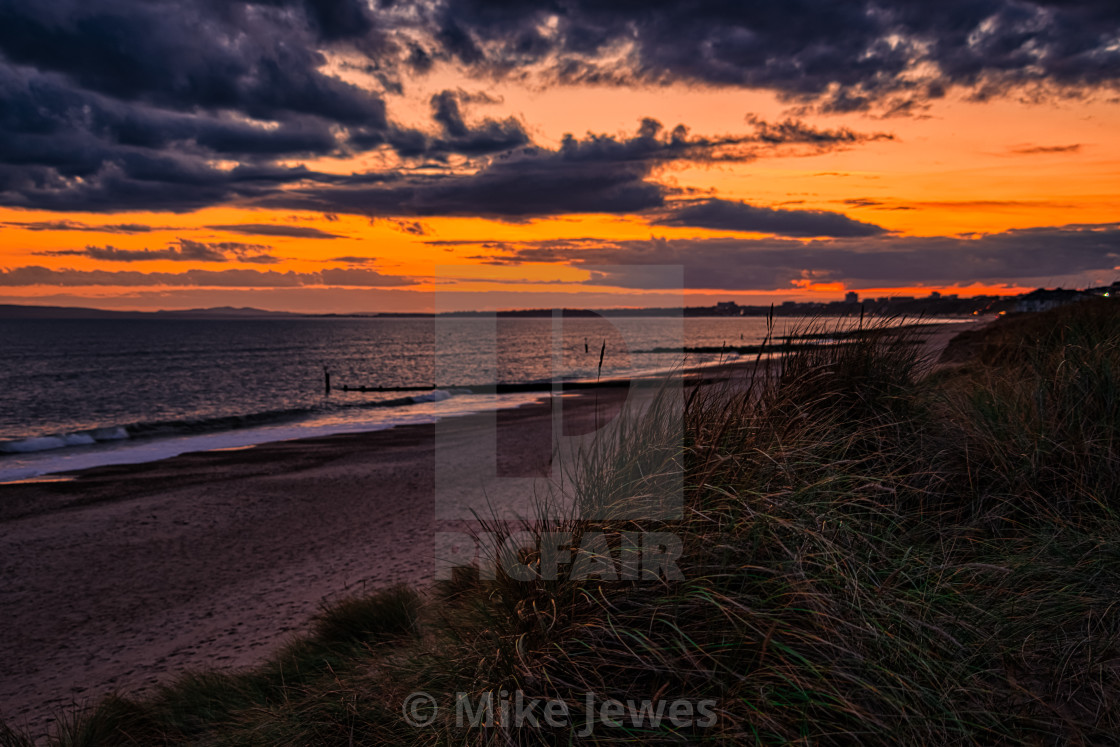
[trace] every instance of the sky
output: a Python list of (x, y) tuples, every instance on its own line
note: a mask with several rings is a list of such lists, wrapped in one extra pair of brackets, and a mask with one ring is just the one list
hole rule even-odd
[(837, 300), (844, 295), (1011, 294), (1041, 286), (1086, 287), (1120, 280), (1120, 5), (1113, 0), (790, 1), (440, 0), (0, 0), (0, 302), (144, 310), (236, 306), (305, 312), (358, 312), (555, 307), (663, 306)]

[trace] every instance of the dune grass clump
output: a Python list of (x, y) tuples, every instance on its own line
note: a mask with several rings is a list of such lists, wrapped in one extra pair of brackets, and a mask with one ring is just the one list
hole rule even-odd
[[(582, 451), (562, 494), (549, 497), (537, 518), (514, 525), (486, 522), (481, 528), (499, 538), (529, 535), (491, 575), (461, 567), (420, 599), (402, 588), (346, 602), (320, 616), (312, 634), (252, 674), (194, 674), (144, 700), (112, 699), (59, 725), (55, 744), (304, 744), (509, 745), (644, 742), (654, 744), (1087, 744), (1113, 741), (1120, 730), (1120, 551), (1117, 377), (1120, 373), (1120, 306), (1087, 302), (1068, 309), (1000, 321), (969, 341), (972, 353), (963, 366), (931, 373), (915, 331), (873, 324), (839, 344), (790, 349), (748, 378), (687, 388), (626, 413)], [(566, 726), (514, 725), (500, 709), (465, 725), (455, 719), (456, 694), (494, 704), (519, 691), (526, 698), (564, 702), (574, 716)], [(629, 718), (588, 729), (583, 717), (589, 692), (596, 702), (685, 701), (708, 704), (712, 719)], [(672, 564), (646, 568), (633, 550), (648, 535), (680, 542)], [(422, 728), (408, 724), (400, 704), (415, 690), (433, 694), (439, 716)], [(4, 744), (22, 744), (14, 732), (1, 732)]]
[(396, 586), (372, 596), (354, 596), (343, 599), (325, 607), (316, 619), (313, 631), (314, 639), (326, 643), (342, 643), (392, 639), (413, 634), (417, 625), (418, 599), (416, 592), (405, 586)]
[(1011, 521), (1047, 519), (1055, 525), (1115, 519), (1120, 506), (1120, 310), (1109, 298), (1070, 305), (1045, 314), (1001, 320), (984, 339), (975, 343), (977, 363), (952, 387), (950, 420), (959, 425), (967, 454), (967, 472), (991, 515)]

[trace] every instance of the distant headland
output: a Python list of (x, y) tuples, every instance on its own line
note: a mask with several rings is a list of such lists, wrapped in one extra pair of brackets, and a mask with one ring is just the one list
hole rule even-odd
[[(845, 316), (860, 313), (897, 316), (972, 316), (1016, 312), (1042, 311), (1089, 298), (1120, 296), (1120, 280), (1110, 285), (1083, 289), (1039, 288), (1024, 294), (1010, 296), (982, 295), (963, 297), (935, 292), (923, 297), (905, 296), (861, 297), (855, 292), (848, 292), (843, 300), (828, 302), (807, 302), (789, 301), (774, 305), (741, 305), (733, 301), (719, 302), (710, 306), (587, 309), (573, 308), (560, 309), (565, 316), (683, 316), (687, 317), (782, 316)], [(493, 314), (508, 318), (551, 317), (557, 310), (549, 308), (517, 309), (494, 311), (453, 311), (436, 314), (419, 312), (366, 312), (314, 314), (229, 306), (180, 310), (122, 311), (82, 307), (0, 304), (0, 319), (181, 319), (360, 318), (410, 318), (487, 316)]]

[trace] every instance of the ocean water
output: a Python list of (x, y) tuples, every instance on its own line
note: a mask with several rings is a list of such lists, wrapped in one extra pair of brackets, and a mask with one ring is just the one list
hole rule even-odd
[[(686, 365), (711, 364), (720, 355), (684, 355), (681, 348), (758, 343), (766, 334), (765, 318), (547, 318), (513, 319), (439, 317), (435, 319), (320, 318), (244, 320), (0, 320), (0, 482), (27, 479), (58, 471), (114, 463), (147, 461), (193, 450), (243, 447), (258, 443), (339, 432), (379, 429), (530, 402), (547, 395), (546, 391), (497, 394), (470, 390), (487, 385), (656, 375)], [(777, 319), (778, 335), (798, 326), (803, 320)], [(345, 392), (342, 387), (387, 388), (387, 392)], [(332, 393), (324, 393), (324, 367), (332, 374)]]

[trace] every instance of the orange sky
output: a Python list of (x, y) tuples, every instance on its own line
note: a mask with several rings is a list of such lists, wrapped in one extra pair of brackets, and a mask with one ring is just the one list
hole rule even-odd
[[(684, 248), (718, 238), (731, 242), (775, 239), (775, 234), (667, 223), (658, 211), (606, 214), (584, 212), (510, 220), (468, 216), (367, 216), (254, 206), (253, 200), (234, 200), (187, 212), (120, 211), (107, 213), (0, 207), (0, 270), (27, 268), (134, 274), (115, 285), (108, 274), (99, 282), (4, 283), (0, 301), (142, 309), (229, 305), (322, 312), (420, 310), (433, 308), (433, 293), (447, 293), (454, 307), (519, 308), (565, 303), (569, 296), (614, 305), (706, 304), (728, 299), (748, 303), (838, 299), (847, 289), (870, 295), (943, 293), (1012, 293), (1043, 284), (1113, 282), (1120, 274), (1108, 266), (1064, 275), (1049, 269), (991, 277), (971, 276), (876, 283), (805, 265), (802, 278), (745, 287), (634, 288), (589, 284), (590, 270), (577, 259), (590, 242), (638, 250), (653, 238)], [(644, 116), (659, 120), (667, 130), (683, 123), (693, 136), (741, 136), (753, 130), (747, 116), (773, 123), (794, 117), (812, 128), (889, 136), (820, 150), (797, 144), (758, 151), (756, 157), (720, 162), (669, 160), (654, 166), (648, 181), (669, 188), (669, 206), (710, 198), (784, 210), (833, 212), (884, 229), (883, 240), (994, 234), (1025, 229), (1113, 223), (1120, 214), (1120, 101), (1106, 92), (1029, 104), (1013, 94), (972, 102), (961, 90), (931, 102), (918, 115), (882, 118), (871, 112), (832, 115), (797, 112), (774, 92), (680, 83), (668, 86), (550, 85), (512, 80), (484, 80), (446, 62), (427, 75), (406, 79), (403, 94), (385, 96), (391, 121), (432, 132), (430, 97), (443, 89), (486, 94), (489, 100), (463, 96), (467, 125), (514, 117), (537, 146), (556, 150), (567, 132), (582, 140), (590, 133), (632, 138)], [(241, 248), (214, 261), (161, 258), (122, 260), (82, 256), (87, 247), (159, 251), (185, 242)], [(383, 149), (351, 156), (284, 160), (326, 173), (347, 174), (401, 166), (400, 160)], [(230, 270), (303, 276), (294, 284), (162, 283), (158, 274)], [(318, 284), (305, 278), (327, 270), (374, 271), (390, 280), (348, 286), (339, 275)], [(322, 237), (234, 231), (221, 226), (258, 226), (319, 230)], [(533, 260), (548, 242), (578, 240), (567, 259)], [(814, 242), (828, 252), (827, 237), (785, 236), (783, 247)], [(484, 160), (455, 159), (459, 174), (479, 170)], [(342, 73), (349, 81), (373, 86), (359, 75)], [(859, 254), (861, 244), (851, 239), (844, 245)], [(157, 274), (149, 284), (136, 274)], [(142, 233), (119, 227), (146, 226)]]

